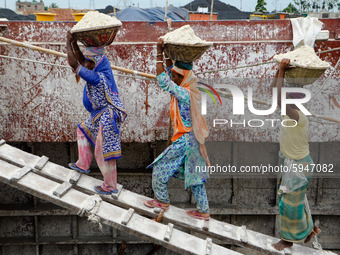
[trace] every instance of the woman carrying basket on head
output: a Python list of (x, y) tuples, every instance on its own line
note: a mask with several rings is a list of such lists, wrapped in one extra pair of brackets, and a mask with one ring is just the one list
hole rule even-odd
[(200, 112), (200, 94), (196, 84), (197, 79), (192, 70), (192, 63), (185, 63), (177, 60), (172, 67), (172, 61), (168, 58), (166, 62), (167, 67), (165, 71), (163, 64), (163, 58), (164, 44), (162, 39), (159, 39), (157, 46), (157, 63), (156, 67), (158, 84), (162, 89), (171, 93), (172, 97), (170, 107), (170, 114), (171, 120), (174, 130), (174, 134), (172, 138), (172, 144), (160, 155), (156, 159), (149, 167), (153, 167), (152, 181), (152, 185), (155, 196), (154, 200), (145, 201), (145, 205), (152, 208), (156, 207), (168, 209), (170, 205), (169, 195), (167, 185), (170, 178), (173, 177), (184, 179), (185, 188), (190, 187), (197, 203), (197, 210), (187, 210), (187, 214), (193, 217), (206, 220), (210, 218), (208, 201), (204, 183), (208, 177), (208, 173), (199, 171), (196, 169), (203, 169), (203, 167), (210, 164), (204, 143), (206, 138), (209, 134), (206, 122)]
[(77, 45), (77, 41), (69, 31), (67, 37), (67, 53), (69, 63), (77, 75), (86, 81), (83, 94), (83, 104), (87, 111), (90, 112), (90, 118), (78, 124), (77, 132), (78, 154), (78, 161), (75, 163), (70, 163), (69, 167), (82, 173), (90, 173), (89, 168), (93, 157), (91, 151), (90, 145), (95, 146), (94, 154), (99, 168), (103, 176), (104, 180), (103, 185), (93, 187), (98, 193), (107, 194), (118, 192), (117, 187), (117, 182), (116, 159), (121, 158), (121, 152), (120, 129), (121, 123), (125, 120), (126, 116), (125, 110), (120, 97), (118, 91), (113, 75), (110, 63), (108, 59), (104, 54), (104, 47), (89, 47), (82, 53)]

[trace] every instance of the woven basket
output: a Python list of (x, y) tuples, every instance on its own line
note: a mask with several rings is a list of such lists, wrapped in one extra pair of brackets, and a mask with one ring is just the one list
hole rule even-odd
[(192, 62), (200, 58), (204, 53), (212, 44), (212, 43), (199, 44), (193, 45), (175, 44), (171, 44), (167, 43), (166, 45), (165, 43), (165, 51), (169, 58), (173, 60), (176, 60), (186, 62)]
[(298, 86), (300, 87), (314, 83), (317, 79), (321, 77), (323, 74), (329, 67), (307, 67), (299, 66), (297, 65), (296, 67), (291, 69), (287, 69), (285, 73), (285, 79), (290, 85), (291, 86)]
[(73, 36), (82, 43), (87, 47), (101, 47), (109, 45), (113, 42), (121, 26), (120, 26), (114, 25), (116, 26), (105, 27), (101, 27), (93, 28), (85, 30), (80, 30), (72, 32)]

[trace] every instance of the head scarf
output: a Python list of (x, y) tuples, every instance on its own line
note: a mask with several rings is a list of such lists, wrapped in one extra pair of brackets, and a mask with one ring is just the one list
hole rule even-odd
[[(192, 129), (196, 139), (200, 145), (200, 150), (201, 154), (206, 161), (208, 166), (210, 166), (210, 162), (205, 145), (205, 139), (209, 136), (209, 131), (205, 120), (201, 113), (200, 106), (200, 93), (197, 86), (197, 78), (194, 74), (192, 70), (184, 69), (179, 68), (176, 63), (172, 70), (178, 73), (184, 77), (182, 82), (180, 86), (188, 89), (190, 93), (191, 105)], [(188, 133), (188, 128), (184, 126), (179, 110), (178, 102), (176, 98), (172, 96), (171, 104), (170, 108), (175, 110), (171, 111), (174, 116), (171, 116), (174, 125), (175, 133), (177, 129), (182, 129)]]
[(189, 63), (181, 61), (175, 61), (175, 64), (174, 65), (179, 68), (182, 69), (188, 70), (192, 70), (193, 66), (193, 62), (189, 62)]

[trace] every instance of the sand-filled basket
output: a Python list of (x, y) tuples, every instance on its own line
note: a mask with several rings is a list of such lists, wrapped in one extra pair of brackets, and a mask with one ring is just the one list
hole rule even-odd
[(72, 31), (72, 33), (76, 39), (80, 41), (82, 43), (87, 47), (101, 47), (109, 45), (113, 42), (121, 26), (122, 25), (111, 25), (109, 26), (95, 27), (83, 29)]
[(166, 43), (165, 46), (165, 51), (169, 58), (173, 60), (176, 60), (186, 62), (192, 62), (200, 58), (211, 45), (212, 47), (212, 43), (206, 42), (207, 43), (191, 44), (171, 43)]
[(301, 86), (308, 85), (313, 83), (324, 74), (324, 73), (329, 67), (330, 66), (324, 67), (326, 66), (320, 67), (312, 67), (308, 66), (308, 67), (296, 64), (295, 63), (295, 67), (290, 69), (287, 69), (285, 73), (285, 79), (290, 85), (295, 86)]

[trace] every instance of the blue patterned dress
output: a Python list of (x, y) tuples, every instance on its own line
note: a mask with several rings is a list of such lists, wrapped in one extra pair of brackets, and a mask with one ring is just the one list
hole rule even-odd
[(84, 133), (86, 137), (94, 147), (100, 123), (103, 127), (103, 155), (105, 161), (113, 159), (121, 158), (121, 152), (120, 129), (121, 123), (125, 120), (126, 116), (125, 110), (120, 97), (118, 91), (112, 72), (110, 63), (107, 57), (103, 55), (98, 55), (90, 58), (95, 62), (95, 66), (93, 70), (90, 70), (82, 66), (78, 66), (76, 73), (86, 81), (83, 94), (83, 103), (85, 107), (91, 114), (90, 118), (78, 124), (79, 129)]
[[(152, 181), (152, 185), (156, 198), (163, 203), (170, 203), (170, 200), (167, 185), (168, 181), (172, 177), (178, 178), (184, 180), (185, 188), (191, 187), (193, 195), (194, 195), (199, 211), (203, 213), (209, 212), (209, 206), (204, 183), (208, 177), (208, 173), (195, 170), (200, 169), (205, 169), (202, 167), (206, 166), (206, 161), (201, 155), (199, 148), (199, 144), (195, 137), (193, 132), (188, 132), (183, 135), (172, 143), (169, 147), (160, 154), (151, 165), (147, 166), (153, 168)], [(181, 116), (183, 122), (186, 127), (192, 127), (190, 99), (190, 92), (186, 89), (175, 84), (171, 79), (171, 67), (167, 69), (167, 74), (164, 72), (157, 76), (160, 87), (164, 90), (169, 92), (177, 98)]]

